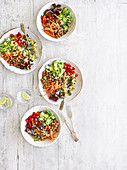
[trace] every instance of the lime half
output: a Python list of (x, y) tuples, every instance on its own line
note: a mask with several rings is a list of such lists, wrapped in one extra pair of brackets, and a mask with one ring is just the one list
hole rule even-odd
[(21, 95), (23, 99), (29, 101), (27, 100), (31, 100), (31, 96), (25, 92), (23, 90), (21, 94)]
[(4, 105), (6, 102), (8, 98), (5, 96), (3, 96), (0, 100), (0, 105)]

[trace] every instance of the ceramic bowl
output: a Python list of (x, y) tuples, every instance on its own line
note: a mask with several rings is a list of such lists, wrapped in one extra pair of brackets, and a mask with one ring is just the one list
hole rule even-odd
[[(44, 147), (54, 144), (58, 139), (61, 133), (61, 121), (59, 116), (54, 110), (49, 107), (45, 106), (36, 106), (32, 108), (25, 113), (22, 119), (21, 124), (21, 132), (26, 141), (32, 145), (39, 147)], [(26, 122), (25, 119), (29, 117), (31, 115), (32, 115), (33, 112), (42, 111), (44, 110), (47, 110), (52, 111), (56, 118), (59, 123), (59, 132), (55, 133), (54, 135), (56, 139), (53, 141), (49, 139), (47, 139), (44, 141), (34, 141), (34, 139), (26, 132), (25, 131)]]
[(43, 15), (46, 10), (51, 8), (52, 4), (58, 4), (58, 2), (50, 2), (52, 3), (47, 3), (46, 5), (41, 8), (37, 16), (37, 27), (41, 35), (48, 40), (53, 41), (58, 41), (56, 42), (61, 41), (62, 41), (68, 38), (73, 32), (75, 28), (76, 24), (76, 17), (73, 11), (70, 7), (65, 4), (61, 4), (61, 3), (59, 4), (63, 7), (67, 7), (70, 11), (72, 15), (73, 19), (73, 21), (70, 28), (69, 28), (68, 32), (59, 38), (57, 39), (52, 37), (48, 35), (42, 30), (43, 28), (41, 21), (41, 15)]
[[(36, 69), (40, 62), (42, 57), (42, 44), (39, 38), (32, 32), (28, 29), (26, 29), (26, 35), (27, 33), (30, 37), (31, 38), (35, 40), (37, 44), (37, 52), (38, 58), (35, 59), (35, 63), (32, 65), (30, 70), (23, 69), (17, 68), (13, 66), (11, 66), (2, 58), (0, 58), (0, 60), (5, 67), (11, 71), (19, 74), (26, 74), (31, 72)], [(9, 30), (9, 31), (2, 35), (1, 39), (0, 37), (0, 42), (1, 44), (4, 40), (5, 39), (9, 37), (11, 35), (9, 34), (14, 34), (14, 35), (18, 33), (19, 32), (23, 34), (24, 34), (21, 29), (22, 28), (16, 28)]]
[[(81, 90), (83, 85), (83, 81), (82, 74), (79, 68), (76, 64), (69, 60), (65, 59), (58, 58), (54, 58), (54, 59), (49, 60), (43, 64), (43, 65), (40, 69), (38, 73), (38, 84), (40, 92), (42, 96), (46, 93), (42, 91), (45, 89), (43, 89), (43, 85), (41, 81), (42, 77), (42, 73), (45, 69), (45, 66), (49, 64), (51, 65), (55, 60), (59, 60), (63, 62), (65, 62), (72, 65), (74, 68), (75, 66), (75, 71), (78, 75), (77, 80), (75, 87), (75, 91), (74, 89), (71, 96), (68, 96), (64, 99), (66, 99), (66, 102), (68, 102), (72, 100), (79, 94)], [(49, 99), (47, 95), (45, 95), (44, 98), (45, 100), (52, 104), (59, 105), (60, 105), (60, 102), (61, 104), (62, 99), (60, 99), (56, 102), (52, 100)]]

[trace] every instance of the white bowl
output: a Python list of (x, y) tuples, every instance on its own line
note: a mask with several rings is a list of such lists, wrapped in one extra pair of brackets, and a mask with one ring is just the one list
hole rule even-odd
[[(75, 65), (72, 61), (65, 59), (67, 60), (59, 58), (58, 58), (54, 58), (50, 60), (49, 60), (43, 64), (43, 65), (40, 69), (38, 73), (38, 83), (40, 92), (42, 96), (46, 93), (42, 91), (45, 89), (43, 89), (43, 85), (41, 81), (42, 76), (42, 72), (45, 70), (45, 66), (48, 64), (52, 64), (55, 60), (59, 60), (63, 62), (64, 62), (71, 64), (74, 68), (75, 66), (75, 71), (78, 75), (77, 80), (75, 87), (75, 91), (74, 89), (71, 96), (68, 96), (64, 99), (66, 99), (66, 102), (68, 102), (72, 100), (79, 94), (81, 90), (83, 85), (83, 81), (82, 74), (80, 70), (76, 64)], [(46, 101), (47, 101), (52, 104), (56, 105), (60, 105), (60, 104), (62, 100), (63, 99), (58, 99), (58, 101), (56, 102), (52, 100), (49, 99), (47, 95), (44, 96), (44, 97)]]
[[(41, 60), (42, 54), (42, 45), (40, 39), (33, 33), (28, 29), (26, 29), (26, 34), (29, 34), (30, 38), (34, 39), (36, 41), (37, 45), (37, 52), (38, 58), (35, 59), (35, 63), (32, 65), (30, 70), (22, 69), (17, 68), (13, 66), (11, 66), (2, 58), (0, 58), (0, 60), (5, 67), (11, 71), (12, 71), (19, 74), (26, 74), (31, 72), (35, 69), (36, 69), (39, 64)], [(2, 35), (1, 39), (0, 37), (0, 42), (1, 44), (4, 40), (5, 39), (9, 37), (11, 35), (9, 34), (14, 34), (14, 35), (18, 33), (19, 32), (23, 34), (22, 30), (20, 29), (22, 28), (16, 28), (9, 30), (9, 31)]]
[[(61, 122), (60, 118), (56, 112), (50, 108), (46, 106), (36, 106), (32, 108), (26, 112), (22, 119), (21, 124), (21, 132), (26, 141), (32, 145), (39, 147), (45, 147), (50, 145), (56, 142), (58, 139), (60, 135), (61, 131)], [(56, 139), (54, 141), (47, 139), (44, 141), (34, 141), (34, 139), (26, 132), (25, 131), (26, 122), (25, 119), (26, 119), (31, 115), (32, 115), (33, 112), (42, 111), (44, 110), (48, 110), (52, 111), (56, 118), (59, 123), (59, 132), (55, 133), (55, 135)]]
[(51, 5), (55, 3), (56, 4), (58, 4), (58, 2), (51, 2), (49, 3), (48, 3), (44, 6), (42, 7), (37, 16), (37, 27), (41, 35), (48, 40), (53, 41), (62, 41), (66, 39), (71, 35), (75, 28), (76, 24), (76, 19), (75, 15), (73, 11), (70, 7), (65, 4), (61, 4), (61, 3), (59, 4), (63, 7), (67, 7), (71, 12), (73, 19), (73, 21), (70, 28), (69, 28), (68, 32), (59, 38), (57, 39), (52, 37), (48, 35), (42, 30), (43, 28), (41, 21), (41, 15), (43, 15), (45, 11), (46, 10), (51, 8)]

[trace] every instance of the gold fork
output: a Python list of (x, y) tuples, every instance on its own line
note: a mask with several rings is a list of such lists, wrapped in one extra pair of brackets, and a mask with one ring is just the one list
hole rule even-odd
[[(59, 115), (64, 123), (65, 123), (70, 132), (72, 137), (75, 142), (79, 141), (78, 140), (77, 136), (76, 138), (76, 133), (74, 132), (73, 123), (72, 126), (72, 131), (68, 125), (65, 117), (62, 113), (62, 112), (64, 105), (64, 99), (63, 99), (60, 105), (59, 110)], [(60, 113), (60, 111), (61, 111), (61, 112)], [(69, 112), (68, 111), (68, 113), (69, 113)], [(72, 117), (72, 116), (71, 115), (71, 117)]]
[(72, 120), (72, 112), (71, 107), (72, 106), (68, 105), (66, 107), (67, 116), (70, 118), (72, 129), (72, 134), (75, 141), (77, 142), (78, 140), (76, 133), (74, 130), (74, 128)]

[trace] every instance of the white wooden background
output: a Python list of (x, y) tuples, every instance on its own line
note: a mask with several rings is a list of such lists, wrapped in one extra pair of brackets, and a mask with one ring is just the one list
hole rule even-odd
[[(56, 57), (60, 57), (67, 58), (77, 63), (80, 67), (82, 71), (84, 80), (84, 86), (81, 93), (71, 104), (73, 108), (73, 118), (74, 126), (79, 138), (79, 140), (76, 144), (71, 137), (66, 126), (63, 126), (62, 135), (57, 143), (47, 148), (40, 148), (34, 147), (26, 142), (23, 138), (20, 131), (20, 121), (25, 112), (30, 108), (37, 105), (50, 105), (44, 100), (39, 97), (39, 91), (37, 83), (37, 73), (41, 65), (32, 73), (28, 75), (18, 75), (9, 71), (0, 63), (0, 92), (5, 92), (15, 96), (15, 104), (12, 110), (7, 112), (1, 111), (0, 116), (0, 170), (85, 170), (127, 170), (127, 0), (64, 0), (64, 2), (70, 6), (74, 10), (77, 17), (77, 26), (75, 31), (69, 39), (63, 42), (58, 43), (47, 41), (38, 33), (36, 25), (36, 16), (41, 7), (52, 0), (0, 0), (0, 36), (11, 28), (19, 26), (22, 22), (40, 37), (44, 47), (42, 63), (51, 58)], [(17, 92), (23, 88), (32, 89), (35, 95), (34, 101), (29, 105), (22, 105), (17, 102), (16, 97)], [(53, 106), (52, 107), (57, 110), (57, 107)], [(58, 2), (63, 2), (62, 0), (58, 0)]]

